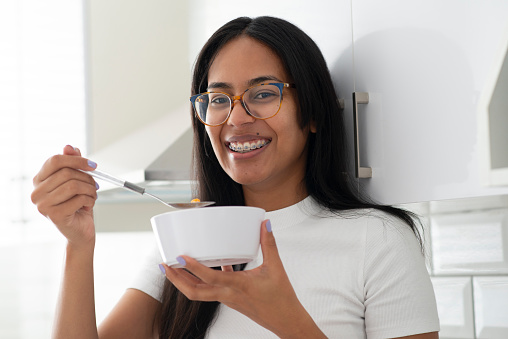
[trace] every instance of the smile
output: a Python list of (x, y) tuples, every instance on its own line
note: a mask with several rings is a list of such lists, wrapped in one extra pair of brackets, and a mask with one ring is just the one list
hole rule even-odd
[(271, 140), (263, 139), (259, 139), (261, 140), (256, 140), (244, 142), (231, 142), (227, 145), (229, 149), (235, 152), (244, 153), (249, 152), (253, 150), (261, 148), (265, 146), (271, 142)]

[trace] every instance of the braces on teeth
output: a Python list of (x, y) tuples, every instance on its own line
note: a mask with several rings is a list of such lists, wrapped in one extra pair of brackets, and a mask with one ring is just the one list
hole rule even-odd
[(265, 140), (259, 140), (255, 142), (235, 143), (230, 143), (229, 146), (230, 149), (236, 152), (237, 152), (243, 153), (263, 147), (271, 141)]

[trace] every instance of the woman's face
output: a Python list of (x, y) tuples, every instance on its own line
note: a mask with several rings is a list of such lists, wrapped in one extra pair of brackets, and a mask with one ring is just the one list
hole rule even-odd
[[(294, 193), (296, 187), (301, 188), (304, 176), (307, 156), (306, 145), (309, 129), (300, 130), (299, 123), (296, 90), (286, 87), (283, 91), (283, 99), (280, 110), (274, 117), (264, 120), (256, 119), (248, 115), (240, 103), (236, 101), (228, 121), (219, 127), (206, 127), (215, 153), (222, 167), (233, 180), (243, 185), (244, 193), (247, 201), (249, 192), (264, 193), (268, 192), (279, 196)], [(270, 49), (256, 40), (244, 36), (230, 41), (220, 50), (211, 66), (208, 77), (208, 91), (219, 91), (227, 93), (232, 96), (241, 95), (245, 90), (253, 85), (265, 82), (291, 82), (279, 57)], [(239, 145), (247, 142), (265, 145), (250, 151), (241, 153), (231, 149)]]

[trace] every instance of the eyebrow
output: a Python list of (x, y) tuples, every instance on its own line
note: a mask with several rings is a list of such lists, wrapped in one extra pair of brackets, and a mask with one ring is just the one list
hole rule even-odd
[[(253, 86), (257, 84), (262, 83), (266, 81), (271, 81), (282, 82), (281, 80), (274, 76), (266, 75), (268, 76), (262, 76), (251, 79), (247, 82), (248, 86)], [(207, 90), (214, 89), (232, 89), (233, 86), (229, 83), (225, 82), (213, 82), (208, 84)]]

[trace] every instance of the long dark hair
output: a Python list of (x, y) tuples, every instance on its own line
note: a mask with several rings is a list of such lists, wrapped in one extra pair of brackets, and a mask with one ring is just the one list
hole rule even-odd
[[(205, 92), (208, 85), (208, 72), (213, 61), (218, 52), (226, 43), (240, 36), (248, 36), (261, 42), (273, 50), (279, 56), (286, 68), (287, 73), (296, 87), (300, 116), (300, 128), (308, 127), (312, 120), (316, 127), (316, 133), (310, 133), (308, 140), (308, 156), (304, 181), (308, 193), (324, 208), (339, 214), (366, 208), (376, 208), (402, 220), (410, 226), (421, 244), (421, 239), (415, 217), (412, 213), (389, 206), (379, 205), (360, 195), (355, 187), (356, 181), (350, 175), (348, 148), (344, 123), (343, 112), (338, 103), (334, 86), (324, 58), (314, 41), (296, 26), (284, 20), (271, 17), (263, 17), (253, 18), (241, 17), (227, 23), (215, 32), (202, 49), (195, 64), (192, 85), (192, 95)], [(241, 185), (233, 181), (221, 167), (216, 157), (203, 124), (192, 114), (194, 134), (193, 165), (193, 174), (196, 180), (195, 195), (202, 200), (213, 200), (218, 205), (244, 205), (244, 199)], [(159, 315), (159, 338), (204, 338), (208, 328), (213, 321), (219, 302), (191, 302), (167, 280), (162, 297), (161, 311)]]

